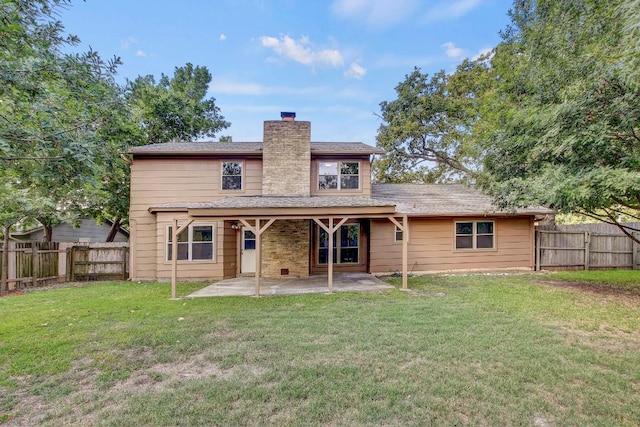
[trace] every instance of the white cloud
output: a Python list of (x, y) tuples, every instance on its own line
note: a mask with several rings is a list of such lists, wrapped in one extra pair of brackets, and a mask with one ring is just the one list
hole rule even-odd
[(431, 21), (457, 18), (470, 12), (482, 3), (482, 0), (458, 0), (451, 2), (442, 2), (430, 10), (427, 14), (427, 19)]
[(231, 79), (223, 79), (215, 79), (209, 86), (209, 90), (213, 95), (220, 94), (241, 95), (254, 96), (280, 94), (278, 95), (307, 96), (312, 94), (325, 93), (328, 88), (317, 86), (302, 87), (278, 86), (266, 86), (259, 83), (249, 82), (241, 82)]
[(344, 60), (342, 54), (337, 50), (333, 49), (313, 50), (310, 40), (306, 37), (302, 37), (297, 41), (287, 35), (279, 38), (264, 36), (259, 39), (262, 46), (273, 50), (277, 55), (311, 67), (327, 65), (328, 66), (337, 67), (343, 65)]
[(133, 45), (137, 44), (139, 42), (133, 37), (130, 36), (123, 40), (121, 40), (120, 45), (123, 50), (126, 50)]
[(223, 41), (227, 39), (227, 36), (223, 33), (221, 33), (219, 37), (219, 40), (222, 41)]
[(490, 58), (494, 55), (492, 53), (493, 49), (494, 48), (482, 48), (484, 49), (480, 49), (472, 58), (473, 61), (477, 60), (482, 56), (489, 54), (492, 54), (488, 57)]
[(367, 70), (363, 67), (356, 63), (352, 63), (348, 69), (343, 73), (347, 77), (356, 79), (360, 79), (366, 74)]
[(145, 52), (142, 50), (137, 50), (136, 52), (136, 56), (141, 57), (145, 57), (147, 56), (146, 52)]
[(396, 0), (392, 1), (386, 0), (335, 0), (332, 5), (332, 10), (335, 15), (342, 18), (364, 21), (367, 25), (375, 27), (388, 27), (398, 23), (412, 14), (418, 4), (418, 0)]
[(441, 47), (445, 48), (446, 55), (450, 58), (455, 58), (453, 59), (462, 58), (465, 54), (465, 50), (461, 48), (456, 47), (454, 43), (452, 42), (447, 42), (443, 44), (442, 43)]

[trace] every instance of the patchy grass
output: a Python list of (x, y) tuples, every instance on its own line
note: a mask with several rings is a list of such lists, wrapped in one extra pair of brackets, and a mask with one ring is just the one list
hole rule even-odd
[[(9, 424), (146, 425), (640, 425), (640, 297), (627, 293), (604, 294), (565, 284), (594, 282), (624, 289), (634, 288), (640, 276), (619, 274), (594, 276), (603, 272), (587, 272), (583, 274), (449, 275), (410, 278), (410, 292), (393, 291), (385, 294), (315, 294), (256, 298), (228, 297), (170, 301), (168, 284), (112, 282), (64, 287), (0, 299), (0, 421)], [(179, 284), (179, 295), (184, 295), (204, 285)]]

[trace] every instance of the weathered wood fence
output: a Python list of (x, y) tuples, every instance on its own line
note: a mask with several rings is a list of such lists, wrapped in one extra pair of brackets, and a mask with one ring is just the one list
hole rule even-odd
[(561, 226), (551, 230), (547, 229), (540, 229), (536, 231), (536, 270), (547, 269), (578, 269), (582, 270), (599, 269), (640, 269), (640, 246), (627, 236), (612, 228), (595, 225), (593, 229), (607, 231), (599, 232), (590, 231), (590, 227), (582, 225), (580, 226)]
[[(8, 247), (9, 258), (7, 287), (9, 291), (46, 286), (67, 281), (111, 280), (126, 280), (129, 276), (129, 248), (128, 243), (93, 243), (87, 244), (48, 242), (18, 242), (10, 241)], [(0, 242), (0, 255), (6, 250)]]
[(67, 250), (67, 279), (71, 281), (116, 280), (127, 280), (129, 276), (128, 271), (129, 249), (128, 245), (116, 244), (94, 243), (89, 245), (75, 245)]

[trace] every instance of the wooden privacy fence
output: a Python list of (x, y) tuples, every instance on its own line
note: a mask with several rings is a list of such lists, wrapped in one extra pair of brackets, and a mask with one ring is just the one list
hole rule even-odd
[[(59, 243), (55, 242), (15, 242), (11, 241), (8, 245), (9, 258), (8, 269), (8, 276), (7, 286), (9, 290), (32, 288), (43, 286), (64, 281), (64, 269), (60, 271)], [(0, 254), (3, 254), (5, 249), (0, 242)], [(0, 262), (0, 275), (2, 266)]]
[[(11, 291), (45, 286), (66, 281), (113, 280), (126, 280), (129, 276), (129, 250), (128, 243), (93, 243), (89, 244), (46, 242), (18, 242), (10, 241), (7, 249), (9, 255), (7, 289)], [(5, 248), (0, 242), (0, 254), (4, 253)], [(2, 266), (0, 262), (0, 275)]]
[(536, 230), (536, 270), (547, 269), (640, 269), (639, 245), (626, 235), (622, 234), (604, 234), (587, 231), (565, 231)]
[(67, 274), (68, 280), (73, 281), (114, 280), (127, 280), (129, 276), (128, 262), (129, 256), (129, 250), (128, 245), (116, 244), (94, 243), (89, 245), (81, 245), (73, 246), (67, 250)]

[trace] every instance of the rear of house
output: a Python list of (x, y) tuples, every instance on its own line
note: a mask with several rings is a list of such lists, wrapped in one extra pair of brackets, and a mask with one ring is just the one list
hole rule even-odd
[(535, 215), (548, 212), (544, 209), (522, 210), (510, 213), (497, 211), (491, 204), (490, 199), (473, 188), (461, 185), (371, 184), (371, 161), (381, 150), (361, 143), (311, 142), (311, 123), (295, 120), (295, 115), (283, 113), (283, 120), (264, 122), (264, 142), (210, 142), (157, 144), (133, 148), (132, 155), (130, 231), (132, 279), (169, 280), (175, 273), (180, 280), (212, 280), (246, 274), (264, 277), (298, 277), (342, 271), (385, 273), (410, 270), (416, 272), (486, 268), (534, 268), (533, 223)]

